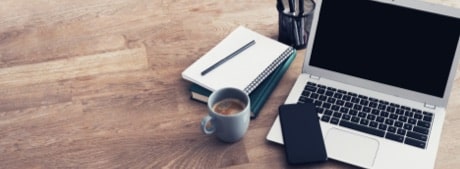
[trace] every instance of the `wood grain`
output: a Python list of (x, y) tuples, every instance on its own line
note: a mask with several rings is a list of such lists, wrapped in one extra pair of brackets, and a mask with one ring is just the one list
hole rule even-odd
[[(278, 17), (273, 0), (248, 1), (148, 0), (82, 0), (78, 1), (22, 0), (1, 0), (0, 5), (0, 168), (175, 168), (355, 168), (333, 160), (323, 164), (294, 167), (286, 166), (283, 148), (264, 139), (277, 113), (277, 106), (282, 104), (301, 69), (304, 50), (299, 51), (297, 57), (261, 111), (261, 116), (251, 122), (248, 132), (242, 141), (232, 144), (221, 143), (215, 137), (203, 135), (199, 129), (199, 121), (207, 113), (205, 105), (191, 100), (188, 89), (189, 83), (181, 78), (180, 73), (238, 26), (243, 25), (264, 35), (276, 39)], [(460, 148), (459, 140), (460, 116), (460, 74), (457, 75), (447, 110), (447, 115), (435, 168), (450, 168), (459, 166)], [(428, 0), (432, 2), (459, 7), (460, 2), (456, 0)]]

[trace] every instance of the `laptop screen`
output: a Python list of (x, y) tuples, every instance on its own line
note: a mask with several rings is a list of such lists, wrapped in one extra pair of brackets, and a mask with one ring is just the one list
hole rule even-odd
[(323, 0), (314, 43), (309, 64), (313, 66), (357, 77), (439, 97), (443, 97), (452, 64), (460, 35), (460, 20), (455, 18), (376, 2), (368, 0)]

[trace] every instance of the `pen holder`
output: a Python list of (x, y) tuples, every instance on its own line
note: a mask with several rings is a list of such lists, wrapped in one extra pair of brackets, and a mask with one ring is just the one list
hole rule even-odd
[(304, 12), (300, 12), (296, 11), (291, 12), (289, 9), (286, 9), (277, 4), (277, 8), (279, 16), (279, 32), (278, 41), (287, 45), (292, 46), (297, 49), (303, 49), (306, 47), (311, 26), (315, 5), (314, 0), (305, 0)]

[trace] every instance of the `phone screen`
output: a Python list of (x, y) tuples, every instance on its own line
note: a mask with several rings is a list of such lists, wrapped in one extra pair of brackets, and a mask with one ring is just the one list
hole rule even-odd
[(286, 105), (279, 106), (279, 113), (283, 137), (287, 161), (290, 164), (300, 164), (312, 162), (319, 162), (327, 160), (327, 155), (319, 122), (319, 118), (315, 106), (312, 104), (290, 104)]

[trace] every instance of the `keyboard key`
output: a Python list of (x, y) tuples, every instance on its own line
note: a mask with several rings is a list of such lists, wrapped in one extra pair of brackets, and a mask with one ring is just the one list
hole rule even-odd
[(360, 99), (356, 97), (352, 97), (351, 102), (354, 103), (359, 103), (360, 101)]
[(423, 118), (423, 115), (421, 114), (416, 113), (416, 115), (415, 113), (413, 117), (416, 119), (420, 119), (419, 120)]
[(342, 94), (338, 93), (335, 93), (334, 96), (334, 98), (341, 99), (342, 98)]
[(360, 118), (355, 116), (352, 116), (351, 121), (357, 123), (360, 121)]
[(389, 126), (387, 130), (389, 132), (396, 133), (396, 129), (397, 131), (396, 127), (392, 126)]
[(402, 122), (407, 122), (407, 117), (403, 116), (399, 116), (398, 120)]
[(403, 136), (406, 135), (406, 130), (402, 129), (398, 129), (397, 131), (397, 135), (398, 134)]
[(299, 102), (300, 101), (304, 103), (313, 103), (313, 99), (302, 96), (299, 98)]
[(423, 115), (428, 116), (433, 116), (433, 113), (424, 111), (423, 114)]
[(365, 119), (361, 119), (360, 124), (366, 126), (369, 124), (369, 120)]
[(415, 125), (417, 120), (412, 118), (409, 118), (408, 121), (408, 123), (413, 124)]
[(316, 93), (323, 95), (326, 91), (325, 89), (320, 88), (318, 89), (317, 89)]
[(369, 125), (371, 127), (378, 128), (378, 123), (374, 121), (371, 121)]
[(376, 116), (371, 114), (370, 113), (367, 117), (368, 120), (374, 121), (376, 118)]
[(340, 106), (334, 105), (332, 105), (331, 109), (335, 111), (338, 111), (340, 108)]
[(363, 95), (358, 95), (358, 98), (362, 99), (366, 99), (367, 101), (368, 97)]
[(407, 137), (404, 142), (406, 144), (410, 145), (424, 149), (426, 145), (426, 143), (425, 142), (414, 139)]
[(334, 93), (333, 91), (326, 91), (325, 94), (326, 95), (330, 97), (332, 97)]
[(327, 96), (321, 95), (319, 96), (319, 100), (324, 101), (328, 100), (327, 99)]
[(331, 104), (329, 103), (324, 103), (323, 102), (322, 107), (327, 109), (331, 108)]
[(409, 117), (413, 117), (414, 113), (410, 111), (405, 111), (405, 116)]
[(348, 92), (347, 95), (354, 97), (355, 97), (359, 96), (357, 94), (352, 92)]
[(340, 121), (339, 125), (345, 127), (353, 129), (366, 133), (381, 137), (383, 137), (385, 133), (385, 132), (380, 130), (368, 127), (367, 127), (353, 123), (346, 121)]
[(316, 109), (318, 114), (320, 114), (324, 113), (325, 109), (322, 108), (318, 108)]
[(350, 120), (351, 118), (351, 116), (347, 114), (343, 114), (342, 117), (342, 119), (346, 120)]
[(357, 104), (356, 103), (353, 107), (353, 109), (360, 111), (362, 108), (362, 106)]
[(317, 88), (318, 87), (322, 89), (326, 89), (326, 86), (319, 84), (317, 84)]
[(378, 99), (370, 97), (368, 99), (372, 102), (378, 102)]
[(341, 98), (345, 101), (350, 101), (351, 100), (351, 96), (347, 95), (345, 95)]
[(417, 124), (417, 126), (425, 127), (426, 128), (430, 128), (430, 123), (423, 121), (418, 121)]
[(319, 96), (320, 95), (316, 93), (312, 93), (310, 96), (310, 98), (315, 99), (317, 99)]
[(354, 110), (349, 110), (349, 114), (355, 116), (358, 114), (358, 111)]
[(301, 95), (307, 97), (309, 97), (311, 93), (310, 91), (304, 90)]
[(317, 88), (313, 86), (307, 85), (306, 87), (305, 85), (305, 90), (313, 92), (316, 92)]
[(374, 108), (376, 108), (378, 104), (376, 103), (378, 102), (370, 102), (369, 105), (369, 107)]
[(403, 123), (399, 121), (395, 121), (394, 126), (401, 128), (403, 127)]
[(387, 130), (387, 125), (383, 124), (379, 124), (379, 127), (377, 127), (381, 130), (385, 130), (383, 131)]
[(427, 135), (429, 131), (427, 128), (416, 126), (414, 126), (413, 129), (413, 131), (415, 131), (419, 133), (426, 134)]
[(378, 116), (376, 119), (377, 122), (383, 123), (385, 118)]
[(344, 107), (342, 107), (341, 109), (340, 107), (340, 112), (344, 113), (348, 113), (349, 109)]
[(376, 109), (372, 109), (371, 114), (376, 115), (380, 115), (380, 111)]
[(346, 103), (342, 100), (337, 100), (336, 103), (337, 105), (342, 106)]
[(384, 111), (381, 111), (380, 114), (380, 116), (387, 117), (389, 116), (389, 113)]
[(386, 110), (387, 111), (391, 113), (394, 113), (396, 109), (393, 107), (387, 107)]
[(425, 116), (424, 115), (423, 120), (427, 122), (431, 122), (432, 120), (432, 116)]
[(367, 100), (361, 100), (359, 104), (363, 106), (367, 106), (369, 103), (369, 101)]
[(401, 109), (405, 110), (409, 110), (412, 109), (406, 106), (401, 106)]
[(353, 107), (353, 103), (349, 102), (347, 102), (343, 105), (348, 108), (352, 108)]
[(402, 109), (398, 109), (394, 112), (399, 115), (403, 115), (404, 114), (404, 110)]
[(330, 118), (330, 116), (324, 115), (323, 115), (321, 119), (322, 121), (329, 122)]
[(386, 105), (380, 104), (376, 107), (380, 110), (385, 110), (386, 109)]
[(317, 107), (321, 107), (322, 103), (322, 101), (316, 100), (312, 103)]
[(389, 125), (393, 125), (394, 121), (395, 120), (390, 119), (386, 119), (385, 122), (385, 124)]
[(411, 124), (404, 124), (404, 127), (403, 128), (410, 131), (414, 128), (413, 127)]
[(389, 102), (381, 100), (379, 100), (379, 103), (384, 105), (388, 105), (389, 103)]
[(335, 92), (336, 90), (337, 92), (337, 89), (332, 87), (327, 87), (327, 90)]
[(390, 103), (390, 106), (397, 108), (401, 107), (400, 106), (400, 105), (394, 103)]
[(313, 82), (307, 82), (307, 85), (314, 86), (318, 85), (317, 84)]
[(338, 124), (339, 123), (339, 119), (338, 118), (334, 118), (334, 116), (330, 121), (330, 123), (334, 124)]
[(417, 113), (422, 113), (422, 111), (418, 109), (412, 108), (412, 110), (411, 108), (412, 112)]
[(363, 107), (362, 111), (363, 109), (363, 112), (370, 113), (371, 109), (368, 107)]
[(385, 138), (387, 138), (391, 140), (397, 141), (398, 142), (402, 142), (404, 141), (404, 137), (402, 136), (391, 133), (386, 133)]
[(337, 93), (338, 92), (342, 94), (346, 94), (347, 92), (344, 90), (338, 89)]
[(389, 118), (394, 119), (394, 120), (398, 119), (398, 115), (394, 114), (390, 114)]
[(333, 111), (329, 110), (325, 110), (324, 114), (328, 116), (331, 116), (333, 113)]
[(333, 117), (340, 118), (341, 118), (342, 114), (343, 113), (338, 112), (334, 112), (333, 115)]
[(328, 98), (327, 101), (329, 103), (334, 104), (336, 100), (335, 98)]
[(408, 131), (407, 134), (407, 136), (415, 139), (423, 141), (427, 141), (427, 136), (423, 134), (421, 134), (416, 132)]

